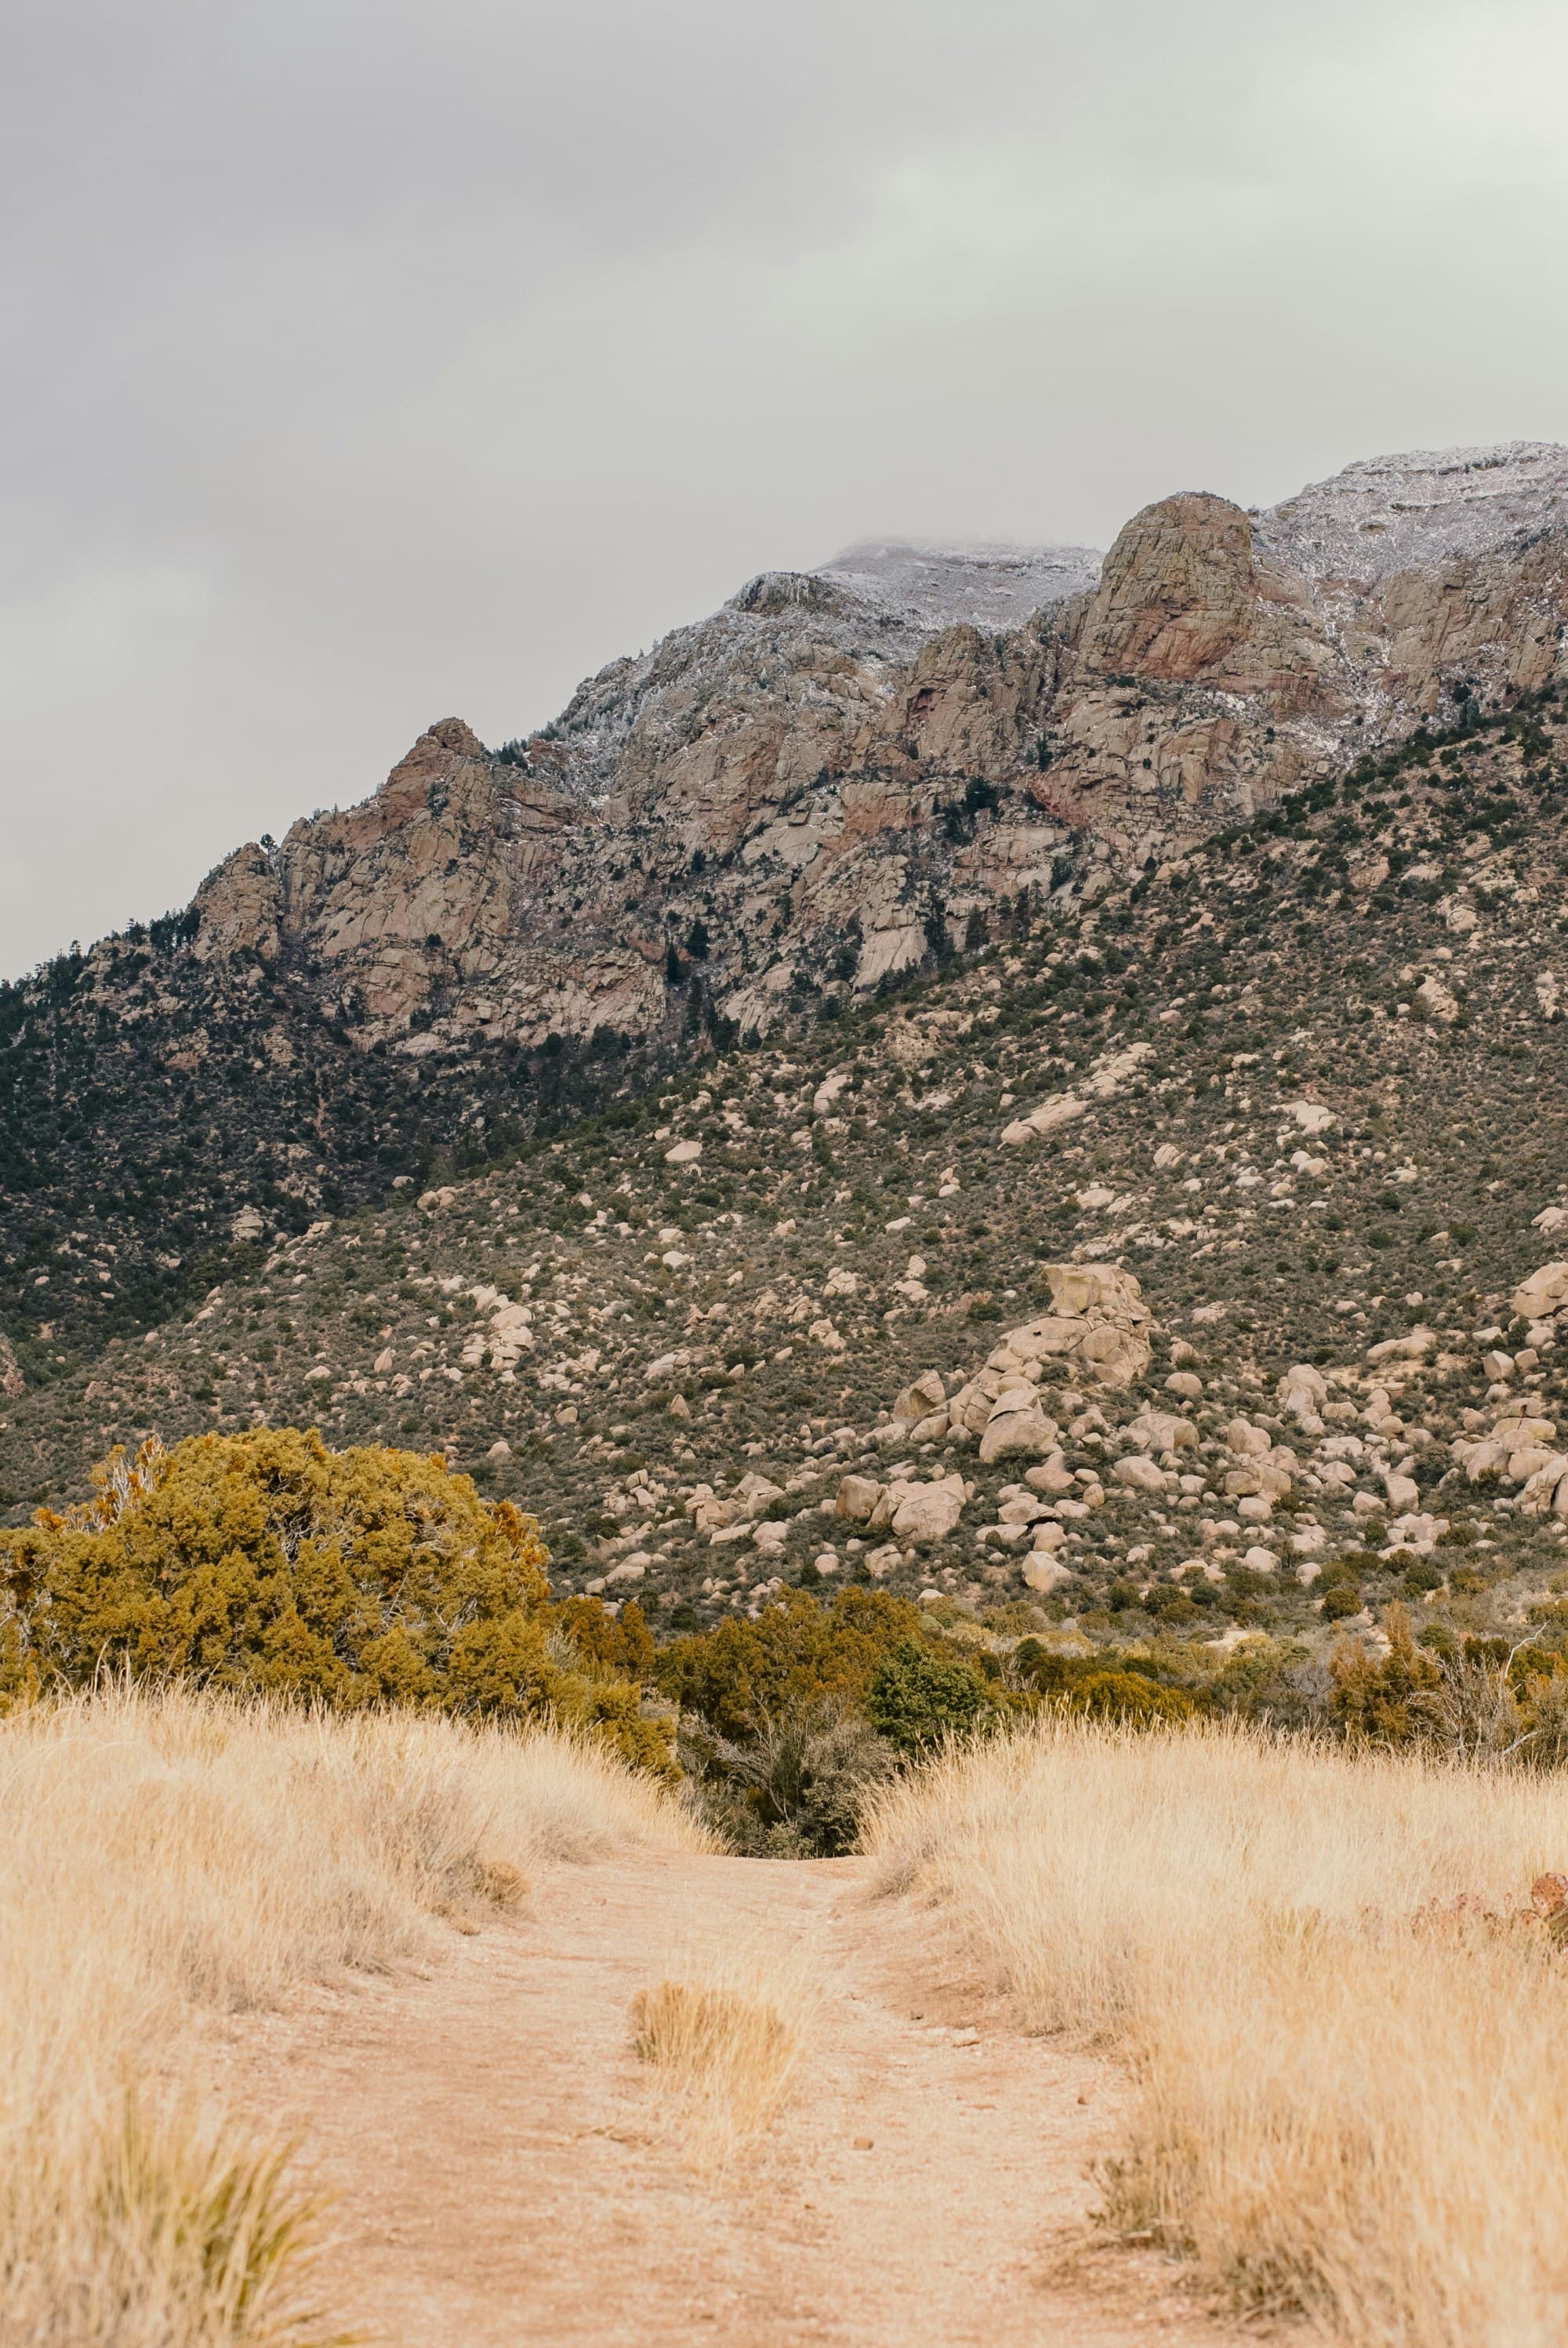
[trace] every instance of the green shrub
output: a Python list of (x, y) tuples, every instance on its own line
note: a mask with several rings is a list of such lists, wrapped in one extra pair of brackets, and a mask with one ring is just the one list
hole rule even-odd
[(883, 1658), (867, 1684), (866, 1704), (872, 1725), (895, 1749), (905, 1756), (925, 1751), (950, 1734), (961, 1734), (973, 1728), (989, 1703), (984, 1682), (968, 1660), (942, 1654), (920, 1637), (908, 1638)]
[(26, 1699), (54, 1685), (82, 1686), (105, 1670), (323, 1702), (345, 1710), (392, 1701), (427, 1710), (522, 1722), (550, 1718), (581, 1724), (640, 1766), (672, 1771), (669, 1729), (641, 1717), (640, 1688), (624, 1673), (637, 1644), (633, 1624), (597, 1633), (579, 1608), (563, 1619), (551, 1605), (538, 1526), (509, 1502), (488, 1503), (441, 1457), (377, 1447), (332, 1452), (316, 1432), (264, 1428), (242, 1435), (194, 1437), (169, 1453), (149, 1442), (132, 1462), (117, 1450), (95, 1474), (96, 1498), (62, 1514), (41, 1509), (29, 1529), (0, 1534), (0, 1704)]
[(1397, 1746), (1409, 1743), (1424, 1732), (1429, 1715), (1424, 1700), (1442, 1685), (1442, 1670), (1415, 1645), (1405, 1609), (1393, 1604), (1387, 1609), (1384, 1625), (1390, 1644), (1387, 1656), (1376, 1662), (1358, 1645), (1343, 1644), (1336, 1653), (1331, 1664), (1330, 1715), (1337, 1726), (1352, 1741)]
[(826, 1699), (863, 1706), (870, 1681), (886, 1653), (925, 1632), (918, 1606), (879, 1590), (846, 1589), (823, 1609), (807, 1591), (787, 1590), (755, 1619), (730, 1617), (708, 1632), (675, 1640), (657, 1653), (651, 1673), (663, 1693), (701, 1717), (723, 1739), (743, 1741), (760, 1733), (763, 1722), (809, 1712)]
[(896, 1764), (893, 1751), (856, 1705), (830, 1699), (763, 1722), (743, 1746), (715, 1738), (690, 1723), (682, 1730), (682, 1756), (692, 1776), (702, 1784), (707, 1812), (736, 1850), (775, 1857), (835, 1856), (853, 1849), (867, 1790), (888, 1776)]
[(1163, 1686), (1131, 1670), (1090, 1672), (1074, 1683), (1066, 1698), (1068, 1708), (1091, 1718), (1112, 1719), (1140, 1726), (1188, 1721), (1199, 1711), (1195, 1697), (1182, 1689)]

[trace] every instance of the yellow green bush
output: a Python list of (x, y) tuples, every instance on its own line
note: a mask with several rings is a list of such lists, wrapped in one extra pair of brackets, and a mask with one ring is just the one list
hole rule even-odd
[(743, 1740), (756, 1734), (763, 1723), (831, 1702), (863, 1709), (869, 1683), (886, 1656), (910, 1641), (923, 1641), (942, 1653), (948, 1648), (915, 1603), (883, 1591), (851, 1588), (838, 1591), (825, 1608), (805, 1591), (788, 1588), (755, 1619), (730, 1616), (711, 1631), (677, 1639), (659, 1650), (651, 1666), (665, 1694), (687, 1710), (698, 1714), (723, 1737)]
[(95, 1473), (95, 1498), (63, 1513), (41, 1509), (28, 1529), (0, 1534), (0, 1704), (112, 1673), (317, 1700), (344, 1710), (393, 1702), (425, 1711), (518, 1722), (552, 1718), (595, 1731), (637, 1766), (672, 1769), (668, 1727), (642, 1716), (640, 1685), (624, 1666), (637, 1642), (608, 1630), (596, 1640), (552, 1605), (537, 1523), (509, 1502), (488, 1503), (441, 1457), (377, 1447), (331, 1451), (316, 1432), (265, 1427), (243, 1434), (196, 1436), (169, 1453), (150, 1443), (132, 1461), (118, 1451)]

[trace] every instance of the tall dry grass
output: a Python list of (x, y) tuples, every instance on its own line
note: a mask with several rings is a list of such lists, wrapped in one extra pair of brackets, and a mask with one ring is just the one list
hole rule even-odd
[(514, 1898), (541, 1862), (592, 1857), (619, 1843), (691, 1849), (707, 1839), (671, 1799), (596, 1749), (548, 1731), (527, 1737), (390, 1714), (347, 1720), (196, 1696), (118, 1691), (21, 1711), (0, 1727), (0, 2316), (3, 2348), (219, 2348), (219, 2343), (312, 2343), (334, 2335), (318, 2303), (310, 2255), (315, 2213), (291, 2178), (286, 2149), (236, 2132), (215, 2108), (202, 2081), (202, 2026), (217, 2013), (272, 2003), (301, 1983), (353, 1969), (384, 1971), (434, 1962), (451, 1931)]
[(954, 1754), (879, 1797), (865, 1833), (881, 1888), (924, 1887), (1015, 1987), (1035, 2025), (1106, 2043), (1129, 2061), (1138, 2092), (1126, 2151), (1104, 2178), (1109, 2218), (1191, 2252), (1211, 2281), (1252, 2308), (1297, 2308), (1326, 2335), (1378, 2348), (1558, 2348), (1568, 2333), (1567, 1962), (1529, 1906), (1532, 1879), (1568, 1864), (1568, 1782), (1270, 1743), (1240, 1732), (1147, 1735), (1058, 1721), (1016, 1740)]

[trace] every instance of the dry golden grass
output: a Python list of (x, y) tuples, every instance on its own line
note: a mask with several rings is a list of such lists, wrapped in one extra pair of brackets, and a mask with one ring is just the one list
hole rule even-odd
[(333, 2334), (315, 2314), (310, 2254), (316, 2214), (291, 2180), (285, 2149), (234, 2133), (201, 2087), (202, 2024), (216, 2013), (273, 2003), (300, 1983), (353, 1968), (385, 1971), (433, 1962), (451, 1929), (519, 1899), (530, 1871), (556, 1858), (588, 1858), (616, 1845), (702, 1849), (708, 1839), (671, 1798), (595, 1749), (548, 1732), (527, 1737), (391, 1715), (343, 1720), (200, 1697), (119, 1691), (16, 1713), (0, 1724), (0, 2344), (20, 2348), (216, 2348), (220, 2342), (314, 2343)]
[(1529, 1906), (1532, 1879), (1568, 1861), (1568, 1779), (1483, 1774), (1219, 1733), (1147, 1735), (1057, 1722), (1016, 1740), (953, 1755), (881, 1796), (866, 1834), (881, 1888), (923, 1887), (942, 1902), (1020, 1994), (1035, 2024), (1110, 2044), (1129, 2060), (1138, 2093), (1126, 2155), (1105, 2178), (1108, 2218), (1189, 2251), (1213, 2283), (1250, 2306), (1300, 2309), (1324, 2334), (1376, 2348), (1546, 2348), (1568, 2336), (1568, 2107), (1560, 2074), (1568, 2025), (1568, 1963)]
[(815, 1999), (808, 1975), (784, 1952), (757, 1943), (737, 1943), (719, 1956), (695, 1960), (637, 1995), (631, 2009), (632, 2043), (663, 2106), (665, 2121), (688, 2165), (704, 2173), (721, 2168), (764, 2129), (787, 2095), (809, 2045)]

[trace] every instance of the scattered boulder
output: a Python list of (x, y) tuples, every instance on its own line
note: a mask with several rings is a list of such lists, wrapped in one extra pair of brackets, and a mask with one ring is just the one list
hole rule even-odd
[(922, 1425), (930, 1417), (940, 1413), (946, 1426), (947, 1414), (947, 1394), (942, 1375), (935, 1370), (928, 1370), (913, 1381), (898, 1395), (893, 1406), (893, 1418), (904, 1421), (912, 1427)]
[(932, 1482), (900, 1485), (889, 1528), (897, 1538), (920, 1546), (946, 1540), (957, 1527), (968, 1497), (962, 1477), (953, 1474)]
[(1070, 1568), (1060, 1561), (1049, 1550), (1036, 1550), (1022, 1561), (1022, 1576), (1027, 1586), (1040, 1594), (1049, 1594), (1073, 1578)]
[(1002, 1387), (979, 1440), (979, 1458), (985, 1465), (1014, 1453), (1037, 1457), (1050, 1452), (1058, 1444), (1058, 1425), (1042, 1412), (1034, 1388), (1023, 1380)]
[(1514, 1313), (1527, 1320), (1543, 1319), (1556, 1313), (1568, 1298), (1568, 1262), (1558, 1261), (1546, 1264), (1531, 1275), (1515, 1289), (1512, 1302)]
[(1171, 1452), (1196, 1447), (1198, 1440), (1197, 1429), (1191, 1421), (1171, 1413), (1144, 1408), (1123, 1429), (1124, 1438), (1141, 1452)]
[(664, 1152), (664, 1162), (673, 1166), (682, 1166), (695, 1163), (701, 1159), (702, 1153), (702, 1145), (699, 1140), (686, 1139), (678, 1142)]
[(1025, 1481), (1033, 1490), (1058, 1496), (1073, 1490), (1076, 1480), (1072, 1471), (1067, 1467), (1064, 1453), (1055, 1449), (1046, 1460), (1025, 1472)]
[(869, 1522), (882, 1495), (882, 1486), (876, 1478), (850, 1473), (841, 1480), (835, 1503), (835, 1512), (839, 1517), (856, 1522)]
[(1327, 1397), (1327, 1386), (1319, 1371), (1313, 1365), (1298, 1364), (1291, 1366), (1279, 1381), (1276, 1390), (1277, 1405), (1283, 1414), (1299, 1420), (1317, 1416)]
[(1167, 1476), (1146, 1455), (1133, 1454), (1118, 1460), (1112, 1470), (1112, 1480), (1122, 1486), (1150, 1493), (1163, 1492), (1167, 1488)]

